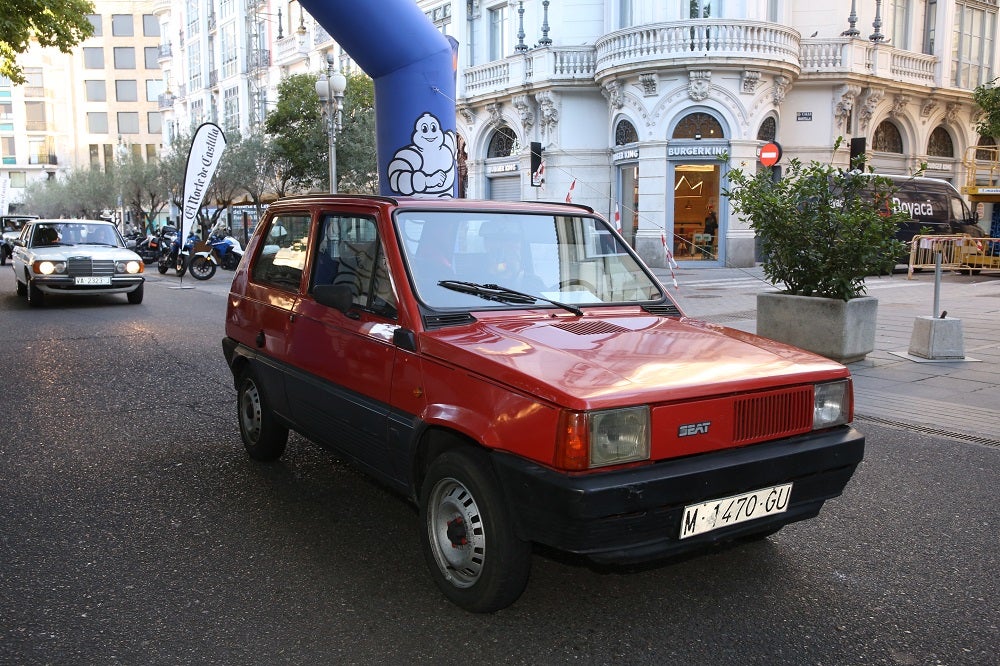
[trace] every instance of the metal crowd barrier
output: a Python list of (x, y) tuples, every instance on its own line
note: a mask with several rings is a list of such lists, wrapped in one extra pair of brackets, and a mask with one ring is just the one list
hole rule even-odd
[(908, 279), (912, 278), (913, 271), (920, 269), (935, 269), (936, 255), (941, 254), (941, 265), (943, 269), (976, 272), (983, 270), (1000, 270), (1000, 238), (977, 238), (965, 234), (961, 235), (917, 235), (912, 238), (908, 268)]

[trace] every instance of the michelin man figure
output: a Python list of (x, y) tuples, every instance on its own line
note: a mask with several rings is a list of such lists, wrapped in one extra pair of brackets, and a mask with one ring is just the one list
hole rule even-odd
[(431, 113), (423, 113), (415, 123), (411, 144), (400, 149), (395, 153), (387, 168), (390, 188), (402, 196), (433, 197), (452, 197), (454, 192), (456, 143), (454, 131), (442, 131), (440, 121)]

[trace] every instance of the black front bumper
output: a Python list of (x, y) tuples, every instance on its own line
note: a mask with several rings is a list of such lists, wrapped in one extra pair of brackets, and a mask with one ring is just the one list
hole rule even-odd
[[(494, 456), (495, 467), (522, 538), (609, 563), (627, 563), (672, 556), (816, 516), (826, 500), (840, 495), (863, 457), (865, 436), (847, 425), (839, 429), (740, 448), (677, 459), (614, 472), (567, 475), (513, 455), (498, 453)], [(685, 506), (790, 482), (793, 486), (789, 508), (784, 512), (741, 523), (680, 540), (682, 514)]]

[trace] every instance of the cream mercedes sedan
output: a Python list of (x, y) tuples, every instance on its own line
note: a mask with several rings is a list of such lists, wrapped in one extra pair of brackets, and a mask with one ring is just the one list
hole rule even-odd
[(48, 294), (70, 295), (126, 294), (129, 303), (138, 304), (142, 302), (144, 283), (144, 263), (138, 255), (127, 248), (123, 239), (113, 223), (101, 220), (73, 219), (36, 219), (23, 226), (21, 234), (13, 243), (12, 267), (15, 272), (17, 295), (26, 296), (30, 305), (41, 306)]

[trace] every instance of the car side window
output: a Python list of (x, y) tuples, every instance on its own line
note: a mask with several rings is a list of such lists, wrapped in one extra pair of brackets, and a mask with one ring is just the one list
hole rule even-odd
[(313, 286), (324, 284), (344, 285), (350, 288), (353, 302), (356, 306), (390, 318), (395, 318), (397, 311), (397, 300), (374, 218), (345, 215), (326, 215), (321, 223), (312, 281)]
[(253, 266), (252, 278), (255, 282), (269, 284), (285, 290), (297, 290), (300, 286), (306, 259), (310, 226), (310, 215), (283, 215), (271, 219), (265, 232), (261, 250)]

